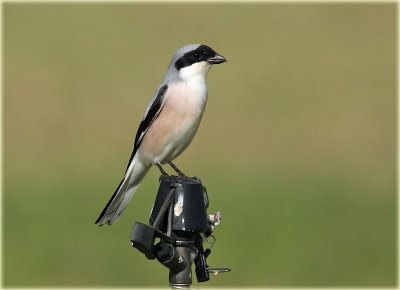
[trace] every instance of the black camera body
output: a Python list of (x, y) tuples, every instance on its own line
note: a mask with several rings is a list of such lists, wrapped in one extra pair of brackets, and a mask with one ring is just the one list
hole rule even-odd
[[(206, 189), (198, 178), (186, 178), (175, 176), (161, 176), (159, 189), (150, 217), (149, 225), (136, 222), (133, 229), (131, 237), (132, 246), (137, 248), (150, 260), (156, 259), (169, 269), (169, 283), (172, 288), (189, 288), (192, 283), (192, 274), (191, 265), (195, 263), (195, 271), (198, 282), (204, 282), (209, 280), (209, 273), (228, 272), (230, 268), (209, 268), (206, 262), (211, 250), (207, 248), (204, 252), (203, 244), (210, 235), (215, 243), (215, 238), (212, 234), (214, 227), (220, 223), (220, 212), (208, 216), (207, 211), (209, 203)], [(157, 237), (159, 242), (154, 244)]]

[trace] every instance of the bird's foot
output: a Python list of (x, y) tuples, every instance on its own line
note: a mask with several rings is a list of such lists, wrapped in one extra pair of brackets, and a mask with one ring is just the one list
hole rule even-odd
[(154, 164), (157, 166), (161, 173), (163, 177), (169, 177), (168, 173), (162, 168), (161, 164), (157, 162), (157, 163)]
[(167, 163), (177, 172), (177, 173), (179, 177), (188, 179), (191, 179), (187, 176), (175, 166), (172, 162), (171, 160), (170, 162)]

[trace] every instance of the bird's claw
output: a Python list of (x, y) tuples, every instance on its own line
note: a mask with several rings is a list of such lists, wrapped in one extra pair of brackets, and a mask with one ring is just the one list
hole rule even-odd
[(156, 164), (155, 162), (156, 165), (160, 171), (162, 175), (162, 176), (167, 177), (169, 177), (168, 173), (162, 168), (161, 164), (157, 162)]
[(181, 171), (176, 167), (177, 166), (173, 164), (171, 160), (170, 162), (167, 163), (176, 171), (176, 172), (180, 178), (189, 179), (191, 179), (187, 176)]

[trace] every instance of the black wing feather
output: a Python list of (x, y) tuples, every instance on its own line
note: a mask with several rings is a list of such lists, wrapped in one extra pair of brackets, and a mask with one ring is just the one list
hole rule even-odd
[(164, 98), (168, 88), (168, 87), (167, 83), (160, 88), (156, 98), (155, 99), (148, 112), (141, 122), (137, 131), (137, 132), (134, 143), (134, 148), (127, 166), (127, 170), (128, 169), (130, 164), (136, 153), (146, 133), (150, 126), (157, 117), (161, 111), (164, 100)]

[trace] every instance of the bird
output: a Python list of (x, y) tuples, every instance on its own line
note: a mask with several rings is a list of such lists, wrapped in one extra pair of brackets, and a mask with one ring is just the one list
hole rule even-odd
[(209, 69), (214, 65), (223, 63), (228, 61), (223, 56), (217, 53), (209, 46), (202, 44), (189, 44), (179, 49), (172, 57), (164, 77), (153, 95), (140, 123), (135, 137), (133, 150), (123, 178), (98, 218), (95, 223), (101, 226), (105, 224), (112, 225), (117, 222), (143, 179), (151, 166), (156, 165), (160, 171), (162, 175), (168, 175), (161, 165), (168, 164), (182, 177), (187, 177), (171, 162), (186, 149), (196, 134), (205, 108), (208, 96), (208, 90), (206, 80)]

